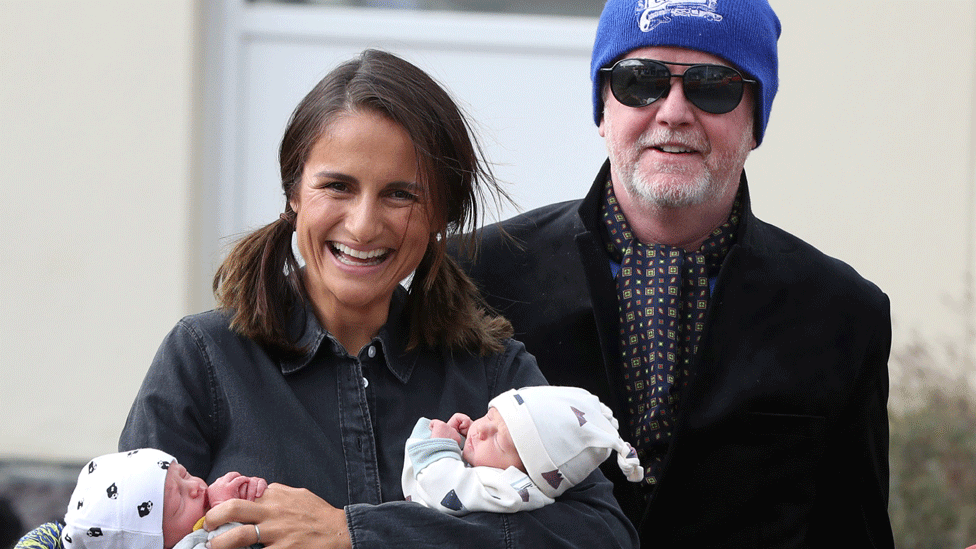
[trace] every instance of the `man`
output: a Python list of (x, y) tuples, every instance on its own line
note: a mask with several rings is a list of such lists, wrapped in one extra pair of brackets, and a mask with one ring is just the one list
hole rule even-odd
[(886, 507), (888, 494), (887, 365), (891, 333), (888, 297), (850, 267), (753, 215), (743, 166), (750, 151), (761, 143), (778, 83), (776, 43), (781, 25), (766, 0), (609, 0), (599, 22), (591, 64), (596, 122), (610, 156), (584, 199), (540, 208), (486, 229), (478, 261), (467, 267), (491, 306), (508, 317), (552, 384), (581, 386), (597, 394), (621, 420), (621, 435), (635, 446), (648, 473), (646, 482), (634, 488), (606, 463), (603, 471), (615, 482), (617, 498), (649, 547), (893, 547)]

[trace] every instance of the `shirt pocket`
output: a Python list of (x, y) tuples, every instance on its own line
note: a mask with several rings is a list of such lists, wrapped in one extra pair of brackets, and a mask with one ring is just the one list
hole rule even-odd
[(745, 422), (747, 432), (758, 437), (766, 436), (771, 437), (783, 436), (792, 438), (809, 439), (821, 439), (825, 428), (826, 418), (822, 416), (751, 412), (747, 416)]

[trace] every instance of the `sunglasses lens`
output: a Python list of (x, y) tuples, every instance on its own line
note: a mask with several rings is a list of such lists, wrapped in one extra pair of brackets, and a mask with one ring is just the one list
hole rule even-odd
[(684, 73), (683, 84), (683, 91), (688, 100), (703, 111), (714, 114), (723, 114), (734, 110), (741, 100), (743, 92), (743, 80), (741, 74), (731, 68), (717, 65), (699, 65), (690, 68)]
[(652, 103), (664, 95), (670, 86), (670, 72), (666, 66), (658, 62), (641, 59), (623, 59), (612, 68), (610, 87), (614, 96), (621, 104), (631, 107), (642, 107)]

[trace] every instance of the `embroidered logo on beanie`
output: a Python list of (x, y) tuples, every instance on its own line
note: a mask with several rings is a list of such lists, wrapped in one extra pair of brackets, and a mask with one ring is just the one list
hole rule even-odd
[(722, 15), (716, 12), (716, 6), (719, 0), (646, 0), (638, 4), (643, 11), (640, 17), (640, 29), (645, 32), (652, 30), (658, 26), (669, 22), (675, 17), (699, 17), (709, 21), (719, 21), (723, 19)]

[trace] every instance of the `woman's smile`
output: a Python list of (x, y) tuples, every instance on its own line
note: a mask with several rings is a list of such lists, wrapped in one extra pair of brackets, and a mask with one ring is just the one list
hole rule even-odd
[(336, 242), (329, 243), (332, 252), (336, 259), (347, 265), (354, 266), (374, 266), (380, 264), (390, 256), (394, 250), (389, 248), (383, 248), (366, 251), (357, 250), (349, 246)]

